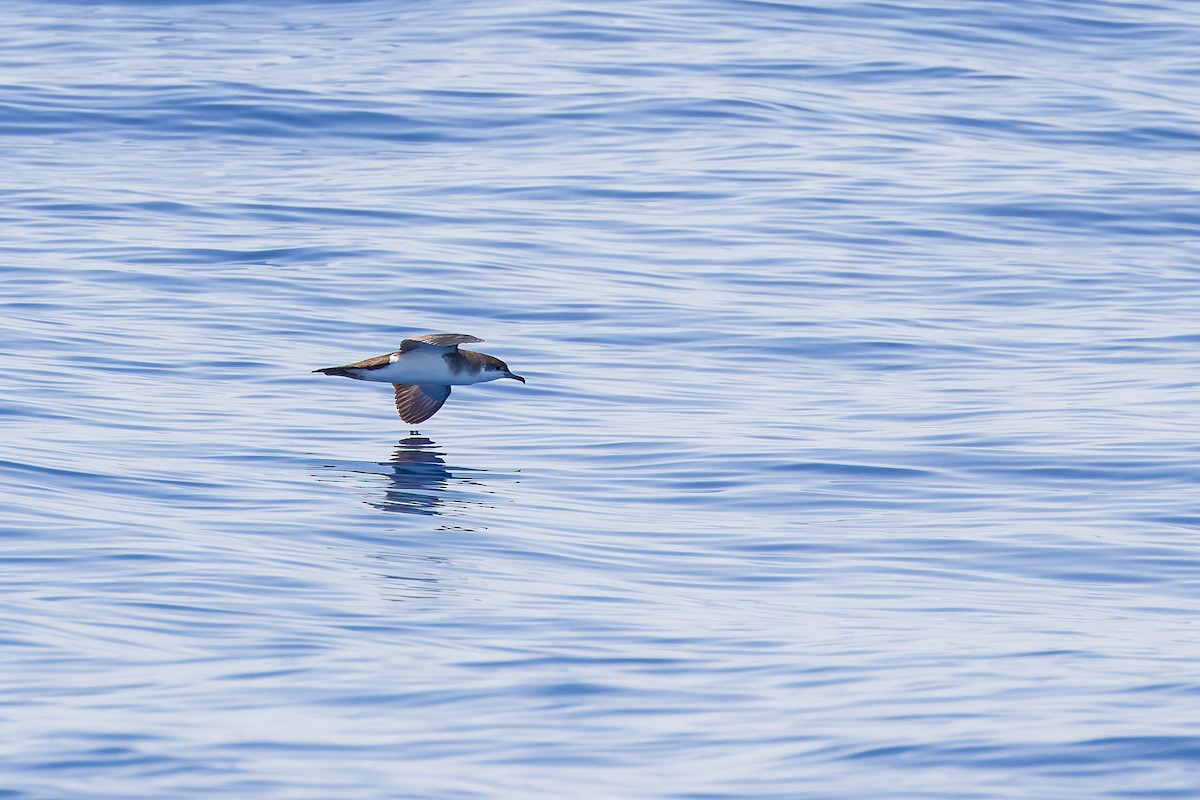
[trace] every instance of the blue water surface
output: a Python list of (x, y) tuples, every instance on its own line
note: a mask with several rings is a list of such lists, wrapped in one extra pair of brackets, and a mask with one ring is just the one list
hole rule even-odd
[[(1191, 2), (882, 2), (369, 0), (331, 3), (8, 3), (0, 38), (0, 287), (0, 566), (1, 797), (25, 800), (630, 798), (752, 800), (1194, 798), (1200, 793), (1200, 21)], [(392, 350), (406, 334), (468, 332), (530, 380), (465, 387), (416, 432), (396, 419), (389, 388), (309, 372)]]

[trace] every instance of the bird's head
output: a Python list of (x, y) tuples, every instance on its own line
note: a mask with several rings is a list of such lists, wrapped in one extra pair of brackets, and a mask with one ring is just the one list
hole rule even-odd
[(484, 369), (488, 380), (493, 380), (503, 378), (510, 378), (519, 381), (524, 384), (526, 382), (525, 378), (512, 372), (506, 363), (497, 358), (488, 356)]

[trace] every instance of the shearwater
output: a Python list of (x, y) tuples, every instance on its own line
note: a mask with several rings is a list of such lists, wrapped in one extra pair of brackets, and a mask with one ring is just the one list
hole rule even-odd
[(509, 377), (525, 384), (525, 378), (513, 373), (503, 361), (487, 354), (459, 349), (460, 344), (484, 341), (471, 335), (442, 333), (417, 336), (404, 339), (397, 351), (342, 366), (317, 369), (312, 372), (361, 380), (393, 383), (395, 392), (395, 405), (401, 419), (410, 425), (426, 421), (439, 410), (450, 395), (452, 386), (475, 384)]

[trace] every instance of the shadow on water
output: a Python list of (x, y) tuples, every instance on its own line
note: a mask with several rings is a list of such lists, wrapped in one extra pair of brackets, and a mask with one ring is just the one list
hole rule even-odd
[(411, 435), (397, 442), (390, 459), (365, 467), (351, 467), (347, 465), (327, 465), (327, 469), (341, 473), (339, 477), (323, 479), (341, 482), (359, 479), (363, 476), (380, 476), (386, 479), (382, 497), (363, 500), (367, 505), (385, 512), (433, 516), (444, 515), (471, 505), (482, 505), (482, 500), (472, 497), (475, 492), (465, 491), (472, 488), (486, 486), (478, 478), (484, 471), (446, 465), (446, 453), (431, 439), (418, 435)]

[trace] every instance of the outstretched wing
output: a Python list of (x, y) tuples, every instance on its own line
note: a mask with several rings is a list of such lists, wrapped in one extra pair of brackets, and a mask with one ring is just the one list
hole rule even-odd
[(459, 344), (481, 342), (482, 339), (470, 335), (460, 334), (430, 334), (407, 338), (402, 341), (398, 352), (403, 353), (419, 347), (426, 346), (447, 349), (456, 348)]
[(451, 393), (451, 386), (444, 385), (393, 384), (395, 393), (395, 404), (400, 417), (405, 422), (411, 424), (421, 423), (435, 414), (442, 406)]

